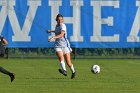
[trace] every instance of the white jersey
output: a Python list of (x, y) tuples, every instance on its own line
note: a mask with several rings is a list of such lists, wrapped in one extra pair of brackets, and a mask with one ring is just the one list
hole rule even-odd
[(70, 46), (69, 42), (67, 38), (67, 31), (66, 26), (63, 22), (61, 26), (56, 25), (55, 30), (55, 35), (57, 35), (61, 34), (62, 29), (64, 32), (65, 30), (65, 33), (63, 37), (55, 39), (55, 48), (66, 48), (66, 47), (70, 48)]

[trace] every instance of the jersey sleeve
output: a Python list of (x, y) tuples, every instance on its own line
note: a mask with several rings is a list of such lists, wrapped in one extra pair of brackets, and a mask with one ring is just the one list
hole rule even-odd
[(61, 31), (62, 30), (66, 32), (66, 25), (64, 24), (63, 23)]

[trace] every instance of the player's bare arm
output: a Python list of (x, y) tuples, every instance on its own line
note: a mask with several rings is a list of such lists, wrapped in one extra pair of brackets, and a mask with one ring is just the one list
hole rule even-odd
[(9, 45), (8, 44), (7, 40), (3, 38), (2, 40), (3, 46)]
[(49, 38), (48, 42), (49, 40), (49, 42), (53, 39), (60, 38), (64, 36), (65, 32), (65, 30), (64, 32), (62, 29), (61, 34), (55, 36), (51, 36), (53, 37)]
[(55, 32), (55, 30), (47, 30), (47, 33)]

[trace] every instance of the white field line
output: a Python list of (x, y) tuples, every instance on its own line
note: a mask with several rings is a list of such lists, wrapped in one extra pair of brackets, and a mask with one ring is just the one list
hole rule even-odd
[(137, 62), (133, 61), (135, 62), (130, 61), (128, 62), (127, 63), (140, 65), (140, 62)]

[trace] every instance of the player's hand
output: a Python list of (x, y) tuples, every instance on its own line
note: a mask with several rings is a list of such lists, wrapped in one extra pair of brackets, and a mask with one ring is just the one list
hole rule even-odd
[(53, 38), (54, 37), (52, 37), (48, 39), (48, 42), (51, 42)]
[(51, 33), (51, 30), (46, 30), (47, 33)]

